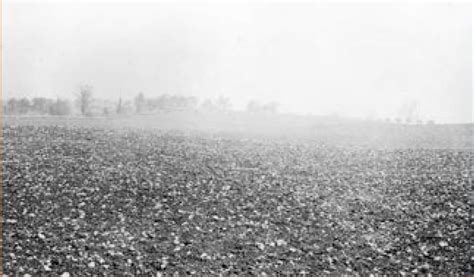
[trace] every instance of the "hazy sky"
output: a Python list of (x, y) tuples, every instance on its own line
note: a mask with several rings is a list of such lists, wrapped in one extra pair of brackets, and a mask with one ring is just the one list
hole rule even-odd
[(5, 1), (3, 10), (4, 84), (4, 96), (25, 96), (72, 97), (80, 84), (91, 84), (95, 89), (96, 96), (105, 98), (132, 97), (141, 90), (146, 96), (155, 96), (166, 93), (198, 96), (203, 99), (221, 95), (231, 98), (235, 107), (242, 108), (250, 99), (279, 101), (282, 111), (319, 114), (334, 113), (350, 116), (397, 116), (401, 107), (410, 103), (418, 103), (419, 114), (425, 119), (434, 119), (439, 122), (466, 122), (472, 120), (472, 31), (471, 6), (467, 4), (309, 4), (229, 4), (171, 4), (103, 3), (88, 4), (83, 2), (53, 3), (16, 3)]

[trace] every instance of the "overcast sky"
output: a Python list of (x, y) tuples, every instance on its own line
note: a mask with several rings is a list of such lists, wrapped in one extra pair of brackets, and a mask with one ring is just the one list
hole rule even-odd
[(417, 102), (419, 115), (425, 119), (434, 119), (438, 122), (467, 122), (472, 120), (472, 30), (471, 7), (467, 4), (303, 4), (183, 4), (120, 4), (111, 2), (90, 4), (77, 2), (59, 3), (16, 3), (5, 1), (3, 10), (4, 74), (4, 93), (6, 97), (17, 96), (72, 97), (80, 84), (93, 85), (97, 97), (114, 99), (120, 96), (127, 98), (141, 92), (150, 97), (165, 93), (197, 96), (202, 99), (223, 96), (229, 97), (236, 108), (242, 108), (250, 99), (279, 101), (282, 111), (319, 114), (336, 113), (342, 116), (361, 116), (396, 117), (402, 106)]

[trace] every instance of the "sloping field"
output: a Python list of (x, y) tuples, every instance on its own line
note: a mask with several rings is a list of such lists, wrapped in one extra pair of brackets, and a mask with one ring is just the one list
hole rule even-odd
[(472, 149), (474, 128), (472, 124), (430, 125), (410, 125), (374, 122), (367, 122), (350, 119), (333, 119), (324, 117), (277, 114), (253, 114), (237, 112), (224, 113), (170, 112), (168, 113), (142, 115), (101, 117), (97, 118), (77, 117), (7, 117), (3, 119), (8, 126), (24, 125), (47, 126), (70, 126), (103, 129), (111, 129), (116, 131), (137, 130), (178, 131), (187, 133), (204, 135), (213, 134), (220, 137), (235, 138), (279, 139), (302, 140), (309, 140), (321, 143), (349, 147), (363, 147), (373, 149), (399, 149), (403, 148), (446, 149)]
[(326, 143), (313, 139), (273, 139), (200, 133), (124, 130), (83, 123), (70, 127), (54, 123), (32, 125), (30, 121), (9, 121), (4, 129), (5, 272), (38, 273), (147, 273), (151, 272), (210, 273), (343, 273), (402, 273), (466, 273), (469, 267), (469, 187), (470, 151), (461, 149), (354, 147)]

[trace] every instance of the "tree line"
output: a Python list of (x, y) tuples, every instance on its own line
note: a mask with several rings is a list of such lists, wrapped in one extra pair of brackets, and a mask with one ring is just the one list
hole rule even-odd
[[(44, 115), (65, 116), (74, 114), (85, 116), (101, 116), (135, 114), (180, 111), (227, 112), (232, 110), (232, 104), (230, 99), (222, 96), (215, 99), (207, 99), (200, 101), (197, 97), (189, 96), (165, 94), (155, 97), (146, 97), (142, 92), (138, 93), (131, 99), (123, 99), (120, 97), (114, 101), (95, 98), (93, 87), (89, 85), (82, 85), (74, 95), (73, 100), (58, 98), (35, 97), (31, 99), (25, 97), (19, 98), (10, 98), (5, 102), (3, 102), (4, 109), (4, 113), (8, 115)], [(385, 118), (385, 123), (402, 124), (434, 124), (434, 120), (421, 120), (417, 113), (417, 103), (411, 102), (401, 107), (398, 117), (393, 118)], [(262, 103), (251, 99), (246, 105), (245, 110), (248, 113), (258, 113), (273, 114), (278, 113), (279, 106), (277, 102), (266, 102)], [(374, 118), (367, 118), (368, 121), (374, 121)]]
[[(54, 99), (45, 97), (23, 98), (9, 98), (3, 105), (5, 114), (14, 115), (47, 115), (64, 116), (75, 114), (86, 116), (108, 115), (119, 114), (135, 114), (176, 111), (197, 111), (220, 112), (228, 112), (233, 108), (230, 99), (222, 96), (215, 99), (206, 99), (200, 102), (197, 97), (191, 96), (164, 94), (157, 97), (147, 97), (141, 92), (131, 99), (124, 99), (120, 97), (115, 101), (107, 100), (96, 98), (92, 87), (88, 85), (85, 85), (80, 87), (73, 100), (58, 98)], [(246, 111), (252, 113), (276, 113), (278, 109), (277, 102), (261, 103), (252, 100), (247, 104)]]
[(36, 97), (31, 100), (27, 98), (11, 98), (4, 102), (4, 113), (14, 115), (38, 114), (45, 115), (45, 114), (62, 116), (71, 114), (71, 104), (69, 100), (63, 99), (53, 99), (42, 97)]

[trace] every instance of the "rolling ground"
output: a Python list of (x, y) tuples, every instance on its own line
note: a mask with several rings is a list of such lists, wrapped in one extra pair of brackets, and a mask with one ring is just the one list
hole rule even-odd
[(466, 273), (469, 268), (469, 176), (471, 154), (468, 139), (471, 126), (405, 127), (402, 134), (399, 127), (354, 125), (342, 127), (334, 125), (292, 133), (283, 123), (265, 133), (258, 133), (259, 128), (231, 131), (233, 124), (211, 125), (227, 127), (210, 133), (208, 128), (190, 131), (177, 123), (149, 121), (138, 125), (126, 120), (36, 119), (8, 119), (4, 128), (4, 196), (5, 208), (4, 241), (5, 273), (41, 273), (149, 273), (154, 272), (209, 273)]

